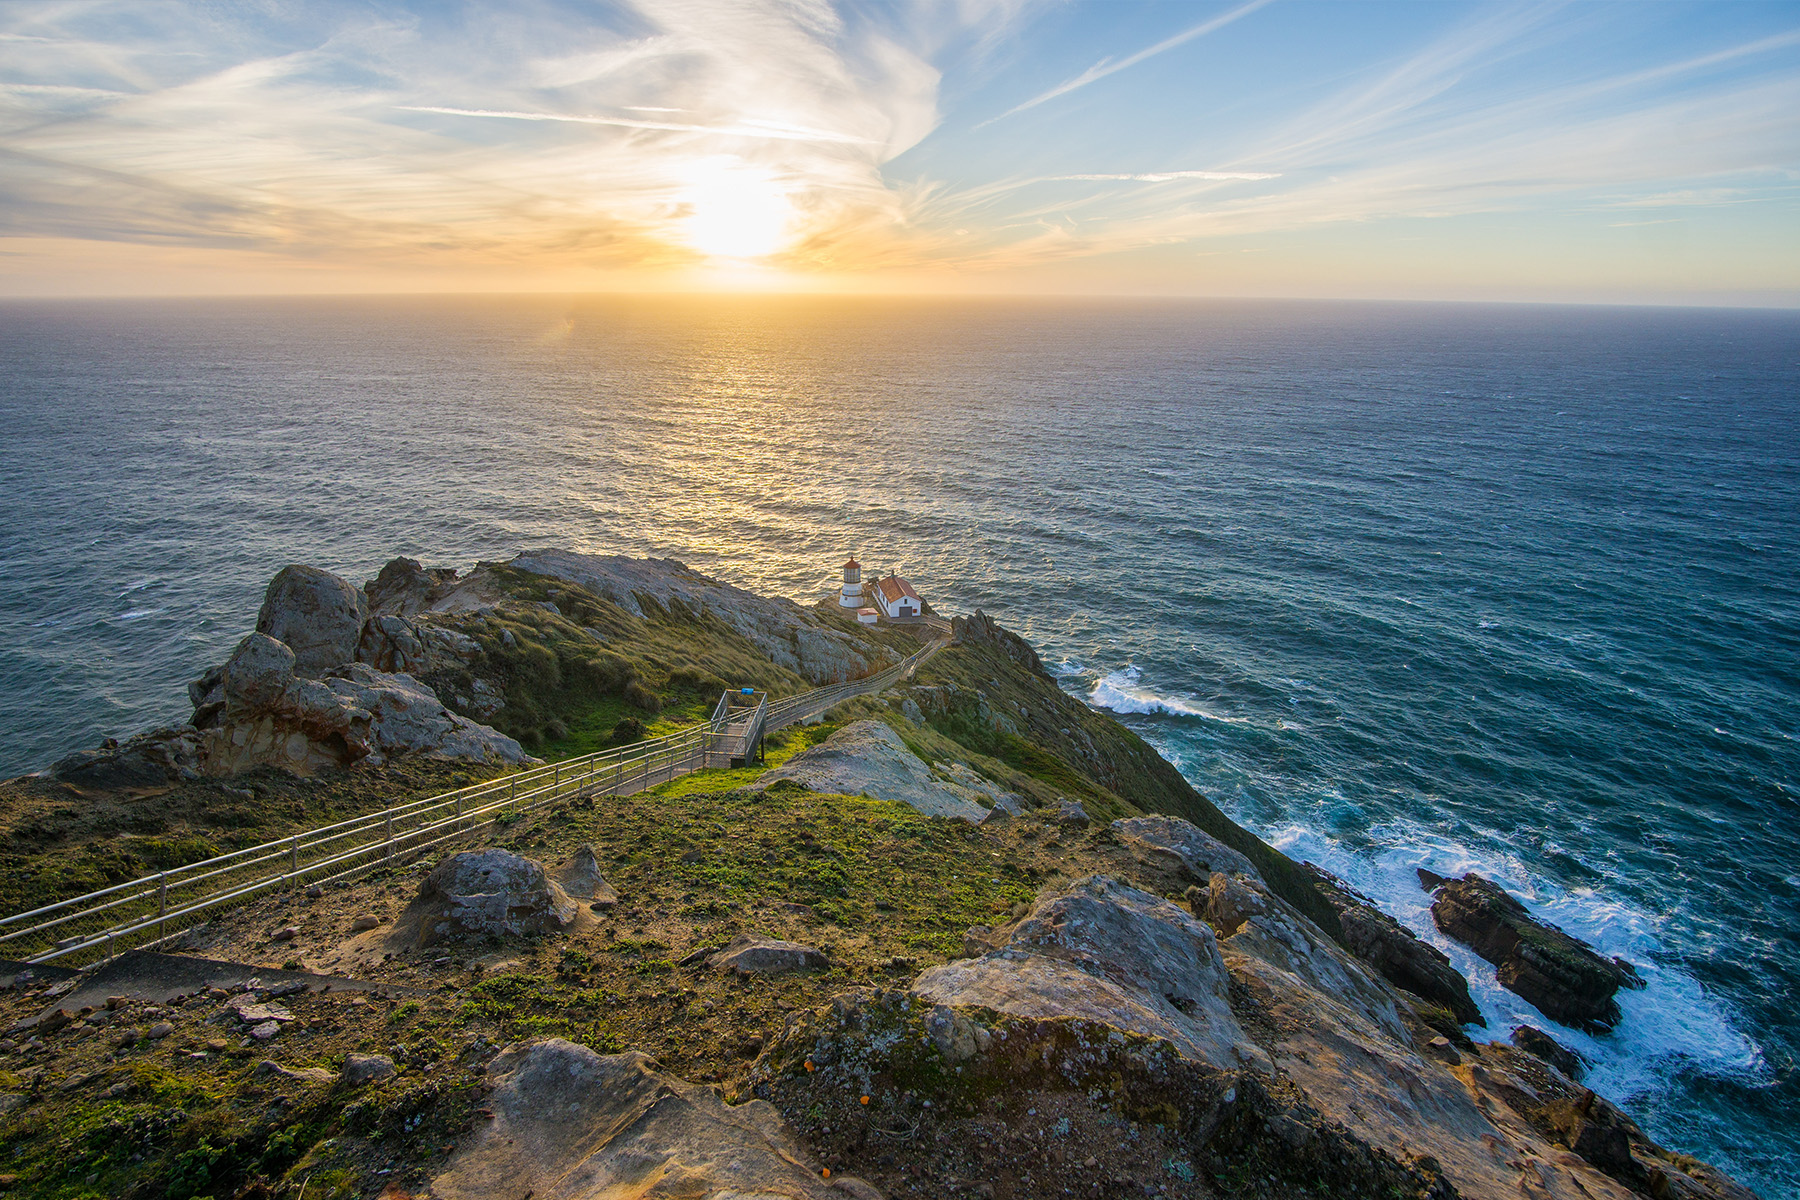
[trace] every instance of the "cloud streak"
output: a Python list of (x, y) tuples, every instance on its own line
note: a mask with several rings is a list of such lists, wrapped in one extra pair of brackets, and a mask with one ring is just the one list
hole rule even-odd
[(1191, 27), (1120, 60), (1103, 59), (1075, 77), (1020, 104), (981, 124), (987, 125), (1028, 110), (1087, 86), (1099, 80), (1138, 65), (1151, 58), (1217, 31), (1269, 4), (1273, 0), (1249, 0), (1251, 1), (1216, 17)]
[[(583, 124), (654, 131), (711, 134), (723, 136), (792, 141), (832, 142), (848, 144), (872, 144), (870, 139), (826, 131), (759, 123), (748, 123), (732, 126), (711, 126), (604, 116), (484, 110), (421, 105), (402, 105), (399, 110), (466, 117)], [(631, 106), (640, 111), (680, 111), (675, 109), (639, 106)]]

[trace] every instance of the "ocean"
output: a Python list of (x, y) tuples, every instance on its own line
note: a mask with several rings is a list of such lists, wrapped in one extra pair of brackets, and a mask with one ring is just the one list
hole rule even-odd
[(1800, 573), (1800, 314), (1783, 312), (1247, 302), (496, 297), (0, 303), (0, 775), (39, 769), (67, 751), (187, 715), (184, 685), (249, 631), (266, 581), (285, 562), (308, 562), (362, 581), (396, 553), (460, 568), (536, 546), (673, 557), (754, 590), (810, 599), (831, 588), (845, 554), (904, 573), (941, 612), (985, 609), (1032, 640), (1072, 694), (1115, 711), (1237, 819), (1288, 851), (1334, 869), (1454, 957), (1498, 1035), (1535, 1015), (1466, 951), (1436, 934), (1414, 868), (1491, 874), (1547, 918), (1643, 968), (1650, 986), (1622, 997), (1625, 1021), (1604, 1038), (1551, 1029), (1597, 1063), (1591, 1080), (1667, 1144), (1715, 1162), (1770, 1198), (1800, 1195)]

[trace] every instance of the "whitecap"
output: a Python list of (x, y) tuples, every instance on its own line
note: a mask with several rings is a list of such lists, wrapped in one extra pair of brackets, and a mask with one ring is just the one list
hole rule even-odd
[[(1293, 858), (1312, 861), (1340, 876), (1427, 942), (1442, 950), (1469, 982), (1471, 993), (1489, 1025), (1467, 1029), (1476, 1040), (1504, 1041), (1516, 1025), (1529, 1024), (1545, 1029), (1593, 1063), (1587, 1083), (1619, 1103), (1668, 1087), (1674, 1075), (1688, 1068), (1712, 1075), (1766, 1083), (1768, 1068), (1759, 1045), (1740, 1030), (1732, 1007), (1683, 970), (1659, 961), (1661, 918), (1588, 888), (1564, 888), (1532, 872), (1516, 857), (1481, 853), (1426, 827), (1395, 823), (1369, 829), (1379, 849), (1356, 853), (1339, 842), (1297, 825), (1267, 832), (1268, 840)], [(1596, 1036), (1562, 1026), (1498, 983), (1495, 968), (1437, 930), (1430, 913), (1431, 896), (1418, 884), (1419, 867), (1453, 878), (1473, 870), (1504, 885), (1538, 917), (1589, 943), (1602, 955), (1623, 957), (1638, 967), (1646, 982), (1645, 989), (1618, 993), (1622, 1019), (1612, 1032)]]
[(1483, 619), (1478, 622), (1478, 627), (1482, 629), (1488, 629), (1497, 628), (1499, 624), (1498, 621)]
[(1088, 697), (1090, 705), (1119, 713), (1161, 714), (1198, 717), (1212, 720), (1237, 723), (1236, 719), (1209, 712), (1191, 699), (1165, 696), (1141, 685), (1139, 667), (1132, 665), (1123, 670), (1108, 674), (1095, 685)]
[(122, 621), (136, 620), (168, 612), (167, 608), (154, 608), (150, 609), (134, 609), (117, 615), (115, 619)]

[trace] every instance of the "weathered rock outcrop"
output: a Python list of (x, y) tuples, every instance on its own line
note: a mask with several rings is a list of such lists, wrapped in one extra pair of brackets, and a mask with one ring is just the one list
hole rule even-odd
[(835, 627), (814, 613), (786, 599), (768, 599), (708, 577), (673, 559), (659, 560), (580, 554), (560, 549), (524, 552), (509, 564), (515, 568), (574, 583), (611, 600), (636, 616), (643, 616), (646, 600), (667, 609), (676, 605), (695, 615), (709, 614), (728, 625), (779, 666), (795, 671), (818, 685), (864, 677), (898, 660), (898, 654)]
[(756, 1200), (845, 1200), (846, 1195), (880, 1197), (871, 1187), (860, 1193), (825, 1180), (775, 1108), (761, 1100), (728, 1107), (712, 1088), (661, 1074), (647, 1056), (634, 1052), (607, 1056), (558, 1038), (511, 1046), (489, 1065), (491, 1121), (481, 1123), (432, 1182), (431, 1193), (445, 1200), (489, 1200), (497, 1196), (531, 1196), (539, 1200), (622, 1200), (626, 1197), (681, 1197)]
[(973, 959), (955, 961), (920, 974), (912, 990), (923, 999), (939, 1005), (984, 1007), (1016, 1016), (1041, 1019), (1063, 1016), (1103, 1021), (1132, 1032), (1169, 1039), (1183, 1055), (1220, 1067), (1267, 1066), (1267, 1056), (1251, 1041), (1232, 1014), (1228, 996), (1228, 978), (1212, 931), (1175, 905), (1106, 877), (1095, 876), (1040, 898), (1026, 916), (988, 937), (998, 948)]
[(845, 726), (822, 743), (800, 753), (762, 776), (755, 785), (759, 790), (786, 779), (813, 791), (828, 794), (867, 795), (908, 804), (926, 815), (957, 817), (977, 823), (989, 812), (984, 798), (952, 781), (936, 777), (929, 766), (910, 751), (895, 730), (876, 720), (861, 720)]
[(1248, 858), (1223, 844), (1186, 820), (1161, 814), (1115, 820), (1111, 825), (1112, 833), (1143, 860), (1172, 871), (1179, 877), (1196, 884), (1206, 885), (1214, 872), (1260, 877)]
[(978, 609), (967, 618), (952, 618), (953, 638), (960, 642), (978, 642), (994, 646), (1020, 666), (1036, 675), (1049, 677), (1033, 647), (1022, 638), (998, 625), (982, 610)]
[(618, 895), (601, 873), (596, 853), (591, 845), (582, 845), (566, 864), (555, 871), (555, 881), (571, 899), (588, 903), (597, 908), (610, 908), (618, 903)]
[(1615, 995), (1619, 988), (1644, 986), (1634, 967), (1620, 959), (1605, 959), (1584, 943), (1556, 927), (1533, 918), (1522, 904), (1494, 882), (1472, 873), (1438, 886), (1431, 910), (1438, 929), (1464, 943), (1497, 968), (1499, 983), (1521, 996), (1553, 1020), (1594, 1033), (1612, 1028), (1621, 1017)]
[(354, 660), (368, 614), (368, 602), (361, 590), (337, 575), (305, 565), (290, 565), (282, 569), (269, 584), (255, 627), (257, 632), (286, 645), (293, 653), (295, 674), (316, 678), (330, 669)]
[(797, 943), (749, 935), (740, 935), (727, 945), (709, 956), (706, 961), (714, 969), (731, 971), (741, 975), (766, 975), (797, 971), (823, 970), (830, 966), (826, 956), (815, 948)]
[(1346, 1008), (1400, 1046), (1410, 1046), (1412, 1040), (1390, 989), (1295, 909), (1274, 895), (1261, 880), (1247, 875), (1231, 876), (1214, 872), (1206, 889), (1190, 888), (1188, 902), (1217, 932), (1224, 946), (1283, 972), (1305, 990), (1331, 998), (1335, 1005)]
[(563, 931), (576, 923), (579, 907), (535, 860), (496, 848), (455, 853), (438, 865), (426, 879), (418, 898), (427, 910), (419, 924), (418, 941), (425, 944), (448, 938), (493, 935), (502, 937)]
[(457, 583), (457, 571), (445, 568), (424, 569), (415, 559), (397, 557), (385, 564), (375, 579), (365, 583), (364, 590), (372, 613), (403, 617), (408, 617), (427, 610)]
[[(899, 1181), (909, 1193), (945, 1195), (966, 1191), (1017, 1196), (1207, 1194), (1178, 1184), (1144, 1186), (1137, 1179), (1233, 1181), (1225, 1195), (1270, 1198), (1303, 1196), (1384, 1197), (1390, 1200), (1454, 1200), (1455, 1194), (1434, 1161), (1372, 1147), (1279, 1084), (1249, 1070), (1221, 1069), (1177, 1053), (1170, 1041), (1123, 1031), (1102, 1019), (1063, 1015), (1037, 1019), (987, 1009), (934, 1005), (902, 992), (857, 988), (821, 1008), (796, 1014), (752, 1070), (750, 1090), (819, 1123), (814, 1145), (879, 1163), (888, 1138), (923, 1146), (979, 1140), (981, 1155), (969, 1154), (982, 1185), (944, 1173), (927, 1177), (924, 1192), (912, 1178)], [(1131, 1169), (1130, 1175), (1108, 1175), (1103, 1165), (1079, 1157), (1089, 1149)], [(887, 1099), (895, 1086), (907, 1089), (902, 1105)]]
[(298, 675), (296, 655), (283, 643), (261, 633), (246, 636), (222, 671), (222, 703), (216, 725), (201, 735), (205, 773), (215, 775), (233, 774), (257, 765), (275, 764), (304, 774), (324, 767), (362, 763), (376, 765), (395, 755), (412, 754), (467, 761), (516, 764), (532, 761), (515, 740), (447, 710), (431, 690), (408, 675), (383, 673), (361, 663), (342, 664), (316, 680)]
[(1440, 950), (1426, 943), (1338, 877), (1312, 864), (1307, 864), (1317, 886), (1339, 915), (1343, 945), (1393, 984), (1452, 1013), (1459, 1024), (1485, 1025), (1485, 1020), (1470, 994), (1467, 981)]
[(110, 738), (96, 750), (75, 752), (57, 761), (44, 773), (47, 777), (81, 788), (108, 790), (161, 788), (174, 778), (197, 779), (204, 764), (203, 735), (191, 725), (149, 730), (121, 742)]

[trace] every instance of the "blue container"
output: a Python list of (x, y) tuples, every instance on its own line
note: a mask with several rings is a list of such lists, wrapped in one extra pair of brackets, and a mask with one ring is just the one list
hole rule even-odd
[(746, 696), (753, 695), (755, 691), (754, 687), (742, 687), (740, 690), (741, 694)]

